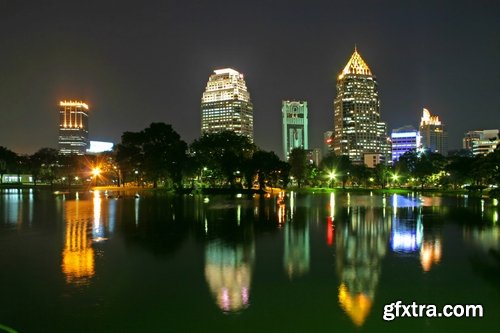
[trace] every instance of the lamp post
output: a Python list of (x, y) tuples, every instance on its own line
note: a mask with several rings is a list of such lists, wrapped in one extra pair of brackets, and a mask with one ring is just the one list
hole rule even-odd
[(399, 175), (395, 173), (392, 175), (393, 186), (393, 188), (395, 184), (396, 184), (399, 177)]
[(333, 181), (334, 181), (336, 176), (335, 171), (330, 171), (328, 175), (328, 177), (330, 181), (330, 186), (328, 187), (332, 187)]
[(97, 188), (98, 178), (98, 177), (100, 173), (100, 169), (96, 167), (96, 169), (95, 167), (92, 171), (93, 176), (94, 174), (95, 180), (95, 185)]

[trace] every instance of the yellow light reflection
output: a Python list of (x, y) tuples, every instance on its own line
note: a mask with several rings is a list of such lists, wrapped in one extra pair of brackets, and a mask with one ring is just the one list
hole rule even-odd
[(65, 218), (66, 222), (65, 239), (65, 243), (62, 255), (62, 271), (66, 278), (66, 283), (81, 284), (87, 284), (92, 276), (95, 274), (94, 251), (91, 245), (92, 242), (89, 236), (91, 223), (93, 212), (92, 202), (88, 201), (65, 201)]
[(349, 292), (348, 288), (343, 282), (339, 287), (338, 292), (338, 296), (339, 302), (342, 308), (348, 315), (354, 323), (356, 325), (359, 327), (363, 325), (367, 317), (371, 310), (372, 304), (371, 298), (364, 294), (360, 293), (353, 295)]
[(420, 261), (423, 269), (426, 273), (431, 269), (433, 264), (437, 264), (441, 261), (442, 251), (441, 243), (438, 239), (434, 241), (425, 241), (422, 245), (420, 252)]

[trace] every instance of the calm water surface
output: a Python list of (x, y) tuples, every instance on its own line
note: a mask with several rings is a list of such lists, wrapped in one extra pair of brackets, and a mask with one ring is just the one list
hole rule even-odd
[[(498, 201), (462, 197), (433, 197), (417, 195), (368, 195), (340, 193), (305, 194), (287, 193), (283, 199), (277, 196), (251, 198), (223, 196), (178, 196), (143, 194), (137, 199), (132, 194), (110, 199), (102, 192), (55, 195), (50, 192), (27, 190), (3, 190), (0, 195), (0, 333), (3, 324), (20, 332), (446, 332), (497, 331), (500, 324), (500, 238)], [(398, 300), (428, 304), (483, 304), (484, 318), (398, 318), (388, 323), (382, 319), (384, 305)]]

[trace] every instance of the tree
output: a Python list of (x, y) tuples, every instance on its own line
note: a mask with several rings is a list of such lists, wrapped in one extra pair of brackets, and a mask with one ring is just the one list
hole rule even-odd
[(121, 143), (116, 146), (116, 159), (120, 168), (125, 174), (134, 176), (140, 174), (144, 176), (153, 183), (153, 187), (156, 188), (160, 180), (170, 179), (173, 183), (174, 187), (182, 187), (182, 171), (187, 159), (187, 144), (181, 139), (179, 134), (170, 125), (163, 123), (152, 123), (149, 127), (140, 132), (125, 132), (122, 136)]
[(205, 133), (201, 138), (197, 139), (191, 144), (190, 149), (199, 174), (203, 172), (210, 175), (213, 186), (217, 182), (220, 184), (227, 184), (232, 187), (235, 185), (235, 181), (236, 175), (241, 175), (241, 171), (249, 172), (247, 164), (257, 149), (255, 145), (251, 143), (248, 137), (239, 135), (232, 131), (224, 131), (217, 133)]
[(252, 158), (249, 163), (251, 167), (247, 172), (251, 173), (252, 178), (256, 173), (259, 185), (259, 189), (263, 190), (268, 182), (271, 186), (275, 186), (278, 180), (281, 166), (279, 157), (273, 152), (258, 150), (253, 154)]
[(0, 147), (0, 183), (2, 183), (3, 179), (3, 175), (9, 172), (17, 172), (17, 163), (18, 155), (14, 152), (5, 147), (1, 146)]
[(328, 179), (333, 172), (334, 176), (342, 181), (342, 186), (344, 189), (346, 184), (349, 179), (350, 174), (353, 167), (352, 163), (346, 155), (340, 155), (330, 154), (323, 159), (320, 165), (323, 172)]
[(307, 155), (305, 150), (300, 148), (294, 148), (290, 153), (289, 159), (290, 169), (290, 173), (297, 181), (298, 187), (300, 188), (302, 184), (306, 177), (307, 165)]
[(58, 157), (58, 150), (51, 148), (41, 148), (36, 152), (29, 157), (29, 164), (31, 173), (33, 178), (34, 184), (36, 186), (38, 180), (42, 180), (47, 181), (52, 185), (55, 178), (55, 168), (57, 167)]

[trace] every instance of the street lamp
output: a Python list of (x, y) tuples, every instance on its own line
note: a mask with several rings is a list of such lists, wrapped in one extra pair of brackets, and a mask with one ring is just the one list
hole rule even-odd
[(396, 183), (399, 177), (399, 175), (395, 173), (392, 175), (393, 184)]
[(94, 169), (93, 167), (92, 173), (95, 178), (95, 185), (97, 188), (98, 177), (100, 174), (101, 170), (99, 168), (95, 167)]
[(332, 184), (335, 179), (336, 175), (335, 171), (330, 171), (328, 175), (328, 177), (330, 181), (330, 187), (332, 187)]

